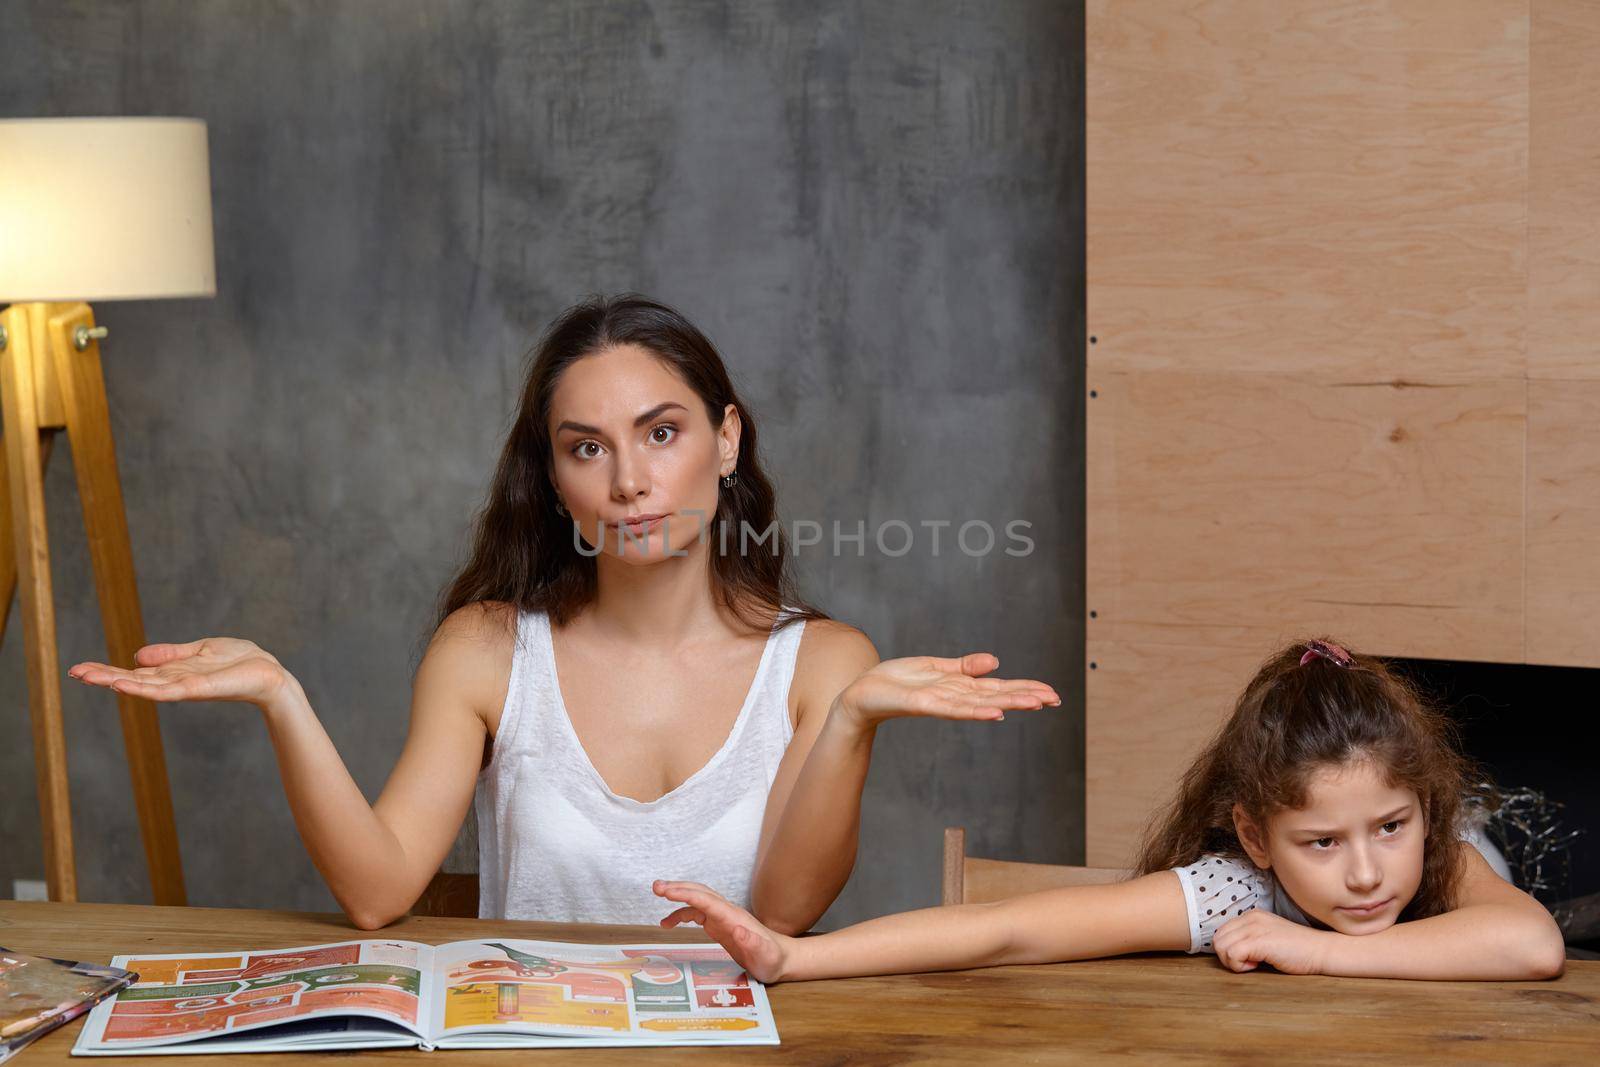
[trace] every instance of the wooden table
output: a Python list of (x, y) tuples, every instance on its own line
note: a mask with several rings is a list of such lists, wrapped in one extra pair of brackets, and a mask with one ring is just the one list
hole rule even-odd
[[(1558, 981), (1515, 983), (1438, 983), (1230, 973), (1209, 956), (1170, 955), (930, 974), (798, 983), (771, 987), (770, 995), (782, 1043), (780, 1047), (479, 1051), (372, 1050), (358, 1053), (362, 1062), (401, 1058), (415, 1067), (441, 1067), (451, 1058), (480, 1067), (533, 1061), (602, 1064), (689, 1061), (705, 1067), (725, 1063), (1061, 1063), (1124, 1059), (1172, 1062), (1278, 1063), (1290, 1060), (1321, 1063), (1600, 1063), (1600, 962), (1572, 962)], [(338, 915), (270, 911), (0, 901), (0, 945), (23, 952), (105, 963), (119, 953), (274, 948), (382, 935), (432, 943), (490, 936), (598, 942), (703, 942), (700, 931), (413, 917), (366, 935)], [(19, 1053), (22, 1067), (64, 1065), (83, 1022), (78, 1019)], [(134, 1059), (202, 1067), (221, 1057), (191, 1056)], [(232, 1061), (244, 1067), (268, 1067), (289, 1055), (254, 1054)]]

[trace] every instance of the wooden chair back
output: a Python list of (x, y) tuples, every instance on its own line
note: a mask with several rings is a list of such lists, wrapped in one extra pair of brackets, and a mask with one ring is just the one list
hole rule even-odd
[(477, 917), (479, 913), (479, 876), (475, 873), (460, 873), (440, 871), (434, 875), (420, 897), (410, 910), (411, 915), (438, 917)]
[(964, 828), (952, 827), (944, 830), (944, 846), (941, 902), (946, 905), (990, 902), (1040, 890), (1066, 886), (1104, 884), (1125, 880), (1133, 872), (1123, 869), (1041, 864), (973, 858), (966, 855)]

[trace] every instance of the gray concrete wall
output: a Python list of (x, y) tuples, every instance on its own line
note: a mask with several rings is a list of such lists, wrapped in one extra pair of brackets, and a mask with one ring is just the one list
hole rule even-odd
[[(0, 115), (172, 114), (209, 121), (219, 288), (215, 300), (100, 304), (113, 423), (149, 640), (245, 635), (277, 654), (297, 674), (364, 792), (375, 799), (403, 743), (413, 668), (434, 598), (458, 561), (512, 409), (526, 351), (545, 322), (585, 292), (636, 289), (677, 305), (718, 343), (757, 417), (785, 516), (826, 522), (1031, 521), (1032, 555), (969, 557), (921, 531), (905, 556), (806, 551), (798, 562), (808, 597), (869, 633), (884, 656), (995, 650), (1006, 674), (1044, 677), (1065, 696), (1063, 708), (982, 725), (900, 720), (883, 728), (868, 788), (858, 871), (823, 925), (936, 902), (941, 827), (964, 823), (976, 853), (1051, 863), (1082, 859), (1082, 375), (1083, 351), (1082, 4), (1049, 0), (995, 3), (447, 2), (102, 3), (8, 0), (0, 46)], [(199, 905), (329, 909), (335, 906), (297, 838), (260, 716), (243, 704), (165, 706), (163, 724), (191, 902)], [(150, 900), (113, 699), (70, 682), (64, 687), (81, 897), (94, 901)], [(0, 893), (42, 872), (20, 620), (14, 610), (0, 657)], [(70, 461), (60, 447), (47, 486), (62, 665), (105, 657)]]

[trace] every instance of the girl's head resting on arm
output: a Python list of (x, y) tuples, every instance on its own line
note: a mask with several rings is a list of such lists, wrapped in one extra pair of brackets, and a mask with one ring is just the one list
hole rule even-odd
[(1158, 819), (1140, 854), (1140, 873), (1189, 865), (1208, 852), (1233, 855), (1271, 872), (1285, 892), (1310, 919), (1349, 935), (1376, 932), (1397, 922), (1449, 911), (1460, 870), (1458, 828), (1467, 764), (1454, 745), (1450, 722), (1407, 681), (1374, 657), (1353, 653), (1328, 638), (1292, 644), (1265, 661), (1239, 698), (1232, 715), (1182, 778), (1174, 804)]

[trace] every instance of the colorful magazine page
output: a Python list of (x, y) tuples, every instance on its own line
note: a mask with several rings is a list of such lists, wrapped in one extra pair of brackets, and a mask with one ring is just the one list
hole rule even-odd
[(93, 1008), (72, 1051), (75, 1055), (153, 1055), (288, 1051), (322, 1051), (393, 1047), (496, 1048), (779, 1043), (766, 992), (717, 945), (595, 945), (506, 939), (430, 946), (406, 941), (352, 941), (287, 949), (117, 956), (113, 964), (139, 973), (135, 982)]
[(17, 953), (0, 946), (0, 1063), (5, 1061), (26, 1045), (89, 1010), (97, 1003), (134, 981), (137, 975), (123, 968)]
[(288, 1049), (411, 1046), (419, 1044), (428, 1014), (428, 975), (433, 947), (408, 941), (369, 940), (263, 951), (116, 956), (113, 964), (138, 972), (138, 980), (93, 1010), (73, 1050), (74, 1055), (284, 1050)]
[(478, 942), (455, 942), (437, 947), (429, 1035), (439, 1048), (574, 1047), (586, 1045), (777, 1044), (778, 1038), (765, 990), (717, 945), (627, 945), (603, 946), (507, 939)]

